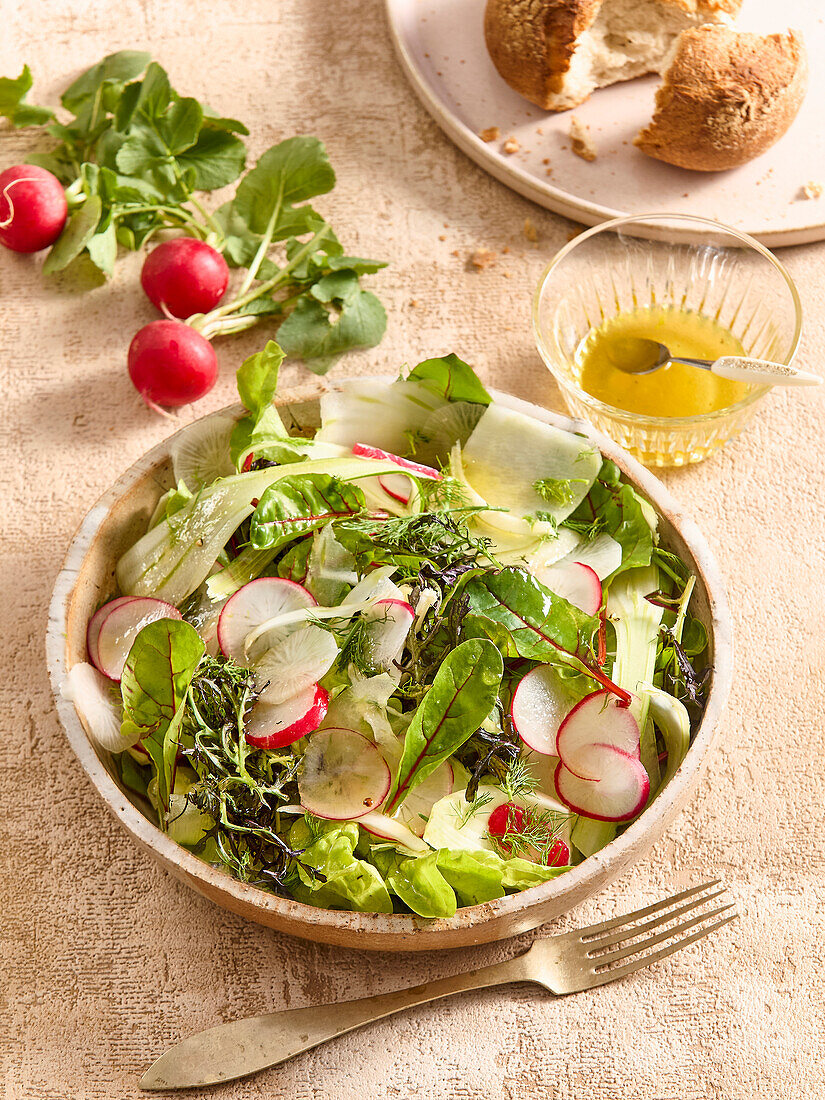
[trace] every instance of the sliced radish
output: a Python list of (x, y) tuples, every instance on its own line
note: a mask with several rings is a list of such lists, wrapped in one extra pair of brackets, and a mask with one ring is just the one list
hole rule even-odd
[(648, 799), (650, 787), (648, 775), (640, 760), (628, 757), (606, 745), (598, 753), (594, 750), (591, 767), (598, 767), (603, 773), (601, 778), (594, 781), (580, 778), (560, 762), (556, 769), (555, 782), (557, 792), (562, 801), (576, 813), (598, 820), (618, 822), (634, 818), (642, 811)]
[(262, 624), (284, 613), (316, 606), (316, 601), (307, 589), (293, 581), (275, 577), (266, 577), (251, 581), (238, 590), (225, 604), (218, 622), (218, 642), (222, 653), (242, 665), (261, 657), (266, 650), (286, 636), (288, 629), (268, 631), (253, 643), (248, 655), (245, 651), (245, 643), (248, 635)]
[(235, 419), (225, 414), (213, 414), (193, 422), (173, 437), (170, 447), (175, 480), (183, 482), (193, 492), (205, 485), (210, 484), (219, 477), (230, 476), (236, 472), (230, 456), (230, 437), (236, 425)]
[(311, 624), (296, 629), (266, 651), (254, 667), (256, 682), (260, 687), (260, 701), (269, 704), (280, 704), (303, 692), (320, 680), (330, 668), (338, 656), (338, 646), (332, 634), (321, 627)]
[(410, 829), (399, 820), (377, 811), (372, 811), (358, 819), (358, 823), (369, 833), (373, 836), (392, 843), (401, 845), (411, 851), (423, 853), (430, 850), (429, 846), (420, 838), (421, 834), (416, 833)]
[(573, 704), (573, 698), (558, 673), (549, 665), (540, 665), (531, 670), (519, 681), (513, 693), (510, 712), (513, 723), (523, 742), (536, 752), (545, 755), (556, 755), (556, 744), (559, 727)]
[(87, 649), (89, 657), (95, 666), (99, 667), (98, 641), (101, 627), (108, 614), (120, 605), (131, 601), (136, 597), (122, 596), (114, 599), (101, 606), (91, 618), (87, 627)]
[(598, 691), (587, 696), (573, 707), (559, 727), (556, 743), (556, 752), (565, 766), (583, 779), (596, 780), (601, 778), (599, 767), (592, 775), (587, 772), (588, 762), (593, 759), (591, 751), (594, 747), (608, 747), (631, 758), (640, 759), (640, 734), (638, 725), (629, 708), (623, 706), (615, 696), (606, 691)]
[(378, 482), (382, 489), (394, 500), (404, 505), (408, 504), (412, 493), (412, 483), (410, 477), (404, 474), (389, 474), (378, 477)]
[(580, 609), (589, 615), (596, 615), (601, 607), (603, 596), (601, 583), (597, 573), (590, 566), (577, 562), (566, 561), (534, 570), (534, 574), (538, 580), (554, 593)]
[(622, 560), (622, 547), (612, 536), (603, 532), (595, 537), (591, 542), (583, 542), (563, 558), (563, 564), (575, 561), (592, 568), (601, 581), (610, 576), (620, 567)]
[(649, 778), (640, 758), (640, 737), (638, 724), (628, 708), (622, 706), (612, 694), (602, 691), (589, 695), (574, 707), (560, 726), (557, 738), (557, 752), (560, 759), (554, 778), (557, 793), (563, 802), (578, 813), (600, 820), (617, 821), (627, 820), (639, 813), (646, 803), (649, 793)]
[(298, 784), (302, 805), (310, 812), (320, 817), (335, 820), (354, 820), (369, 813), (381, 804), (389, 792), (391, 784), (391, 775), (389, 767), (378, 749), (369, 739), (354, 731), (340, 728), (319, 730), (310, 739), (303, 757), (301, 773)]
[(432, 808), (439, 800), (452, 793), (454, 786), (454, 771), (448, 760), (438, 768), (408, 795), (395, 813), (394, 818), (402, 823), (418, 837), (423, 837)]
[(366, 636), (366, 656), (374, 669), (381, 672), (391, 670), (402, 652), (415, 618), (415, 612), (411, 605), (405, 601), (393, 598), (380, 600), (368, 608), (363, 614), (363, 620), (369, 624)]
[(131, 599), (120, 603), (105, 617), (98, 633), (97, 646), (98, 666), (101, 672), (112, 680), (120, 680), (127, 657), (137, 635), (149, 623), (162, 619), (182, 619), (182, 615), (174, 606), (159, 599), (145, 597)]
[[(532, 830), (536, 831), (536, 818), (530, 809), (513, 802), (506, 802), (496, 807), (490, 814), (487, 826), (489, 835), (506, 856), (512, 855), (514, 844), (512, 838)], [(556, 835), (555, 829), (541, 827), (540, 831), (543, 835), (540, 849), (532, 846), (524, 853), (524, 857), (546, 866), (565, 866), (569, 863), (570, 853), (567, 843)]]
[(431, 480), (442, 480), (442, 474), (433, 468), (404, 458), (383, 449), (362, 443), (354, 443), (352, 449), (352, 454), (359, 457), (374, 459), (391, 462), (408, 471), (414, 476)]
[(317, 684), (308, 688), (282, 703), (276, 704), (257, 703), (251, 712), (246, 724), (245, 738), (248, 743), (259, 749), (273, 749), (285, 747), (317, 729), (325, 718), (329, 703), (329, 694), (321, 685)]
[(73, 702), (80, 718), (95, 741), (104, 749), (117, 753), (130, 748), (139, 740), (139, 735), (124, 738), (121, 729), (121, 709), (114, 695), (111, 681), (90, 664), (81, 662), (71, 668), (61, 690), (62, 697)]

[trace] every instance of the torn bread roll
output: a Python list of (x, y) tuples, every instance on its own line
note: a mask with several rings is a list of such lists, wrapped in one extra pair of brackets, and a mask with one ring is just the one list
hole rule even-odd
[(583, 103), (595, 89), (661, 70), (680, 32), (700, 24), (730, 21), (738, 12), (743, 0), (488, 0), (485, 15), (485, 33), (488, 51), (499, 74), (514, 90), (546, 110), (563, 111)]
[(736, 167), (762, 154), (786, 133), (797, 115), (807, 89), (808, 69), (805, 47), (798, 33), (762, 35), (738, 31), (722, 26), (705, 26), (684, 32), (679, 40), (656, 97), (656, 111), (650, 124), (635, 138), (635, 145), (645, 154), (679, 167), (702, 171), (717, 171)]

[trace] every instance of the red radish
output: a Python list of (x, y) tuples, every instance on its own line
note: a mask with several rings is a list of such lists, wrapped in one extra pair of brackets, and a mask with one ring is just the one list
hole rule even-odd
[(214, 386), (218, 372), (217, 358), (212, 346), (202, 335), (186, 324), (173, 320), (159, 320), (150, 323), (138, 331), (130, 345), (128, 355), (128, 367), (131, 380), (147, 404), (171, 407), (181, 406), (202, 398)]
[(595, 570), (589, 566), (579, 562), (565, 561), (538, 569), (535, 573), (537, 579), (554, 593), (563, 598), (589, 615), (596, 615), (601, 607), (603, 598), (601, 582)]
[(259, 749), (273, 749), (285, 747), (317, 729), (325, 718), (329, 703), (329, 693), (320, 685), (316, 684), (299, 693), (283, 703), (271, 705), (259, 702), (251, 711), (246, 727), (245, 738), (248, 743)]
[(335, 820), (354, 820), (377, 808), (385, 799), (391, 787), (391, 775), (389, 767), (375, 744), (366, 737), (352, 730), (340, 728), (328, 728), (316, 732), (309, 740), (302, 762), (302, 768), (298, 784), (301, 802), (305, 809), (319, 817)]
[(0, 173), (0, 243), (16, 252), (33, 253), (51, 246), (61, 234), (67, 219), (68, 206), (62, 183), (50, 172), (34, 165), (16, 165)]
[(526, 674), (517, 684), (513, 693), (510, 712), (514, 727), (525, 744), (538, 753), (545, 755), (556, 755), (556, 741), (559, 728), (572, 703), (572, 699), (559, 674), (549, 665), (539, 665)]
[(98, 634), (97, 645), (98, 667), (103, 674), (115, 681), (120, 680), (125, 663), (133, 643), (139, 632), (149, 623), (162, 619), (182, 619), (181, 613), (174, 606), (159, 599), (147, 597), (128, 600), (111, 609), (103, 621)]
[(88, 623), (86, 639), (87, 643), (87, 651), (90, 659), (95, 666), (99, 668), (98, 641), (101, 627), (108, 614), (120, 605), (131, 601), (134, 597), (125, 596), (116, 598), (103, 605), (97, 610)]
[(222, 254), (203, 241), (188, 237), (180, 237), (160, 244), (146, 257), (141, 272), (141, 284), (147, 296), (158, 309), (177, 318), (185, 319), (195, 314), (208, 312), (218, 304), (224, 295), (228, 284), (229, 268)]
[(600, 691), (587, 696), (571, 710), (559, 729), (557, 740), (557, 752), (560, 759), (554, 777), (557, 794), (563, 802), (576, 812), (598, 820), (619, 821), (632, 819), (643, 809), (649, 794), (649, 778), (640, 758), (640, 736), (638, 724), (628, 708), (623, 706), (608, 692)]
[(434, 804), (453, 792), (455, 779), (452, 765), (446, 761), (421, 783), (411, 791), (395, 812), (394, 817), (401, 822), (417, 836), (422, 837)]
[(269, 620), (291, 611), (317, 606), (317, 602), (308, 590), (296, 582), (281, 578), (267, 577), (254, 580), (246, 584), (230, 597), (221, 612), (218, 622), (218, 643), (222, 653), (244, 666), (264, 653), (266, 649), (280, 641), (297, 626), (268, 632), (254, 642), (248, 654), (245, 649), (246, 639), (251, 632)]
[(412, 487), (410, 477), (403, 474), (389, 474), (378, 477), (378, 482), (382, 489), (393, 499), (404, 505), (408, 504), (411, 495)]
[(391, 598), (379, 600), (368, 608), (363, 614), (364, 621), (369, 624), (367, 631), (365, 649), (368, 660), (376, 671), (389, 671), (401, 654), (415, 618), (415, 612), (411, 605), (405, 601)]
[[(491, 813), (488, 820), (487, 832), (506, 856), (512, 855), (513, 843), (506, 838), (525, 833), (532, 827), (534, 819), (529, 809), (512, 802), (505, 802), (496, 807)], [(540, 851), (534, 847), (530, 848), (527, 857), (546, 866), (565, 866), (569, 863), (570, 853), (568, 846), (562, 839), (556, 838), (548, 832), (546, 851)]]
[(338, 655), (338, 645), (330, 632), (316, 625), (307, 625), (293, 631), (267, 651), (254, 667), (256, 682), (260, 687), (260, 700), (269, 704), (282, 703), (319, 681), (330, 670)]
[(395, 454), (367, 444), (355, 443), (352, 448), (352, 454), (361, 457), (391, 462), (408, 471), (416, 477), (433, 480), (441, 480), (443, 475), (433, 468), (401, 457)]
[(431, 851), (430, 847), (420, 838), (420, 834), (416, 834), (400, 821), (381, 812), (373, 811), (359, 818), (358, 823), (371, 835), (379, 839), (404, 846), (411, 851), (423, 853)]

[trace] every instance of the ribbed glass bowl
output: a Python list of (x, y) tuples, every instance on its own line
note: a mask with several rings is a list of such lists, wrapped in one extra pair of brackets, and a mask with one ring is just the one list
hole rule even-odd
[[(559, 385), (571, 413), (589, 421), (646, 464), (653, 466), (676, 466), (703, 460), (744, 428), (771, 387), (753, 386), (740, 401), (721, 410), (688, 417), (656, 417), (623, 411), (585, 392), (579, 384), (576, 350), (589, 331), (616, 316), (641, 307), (657, 306), (696, 311), (734, 333), (749, 356), (790, 364), (796, 353), (801, 331), (801, 303), (793, 281), (774, 255), (750, 236), (710, 220), (688, 215), (661, 214), (615, 219), (582, 233), (556, 255), (541, 277), (533, 302), (533, 323), (538, 350)], [(694, 243), (671, 243), (673, 229), (690, 232)]]

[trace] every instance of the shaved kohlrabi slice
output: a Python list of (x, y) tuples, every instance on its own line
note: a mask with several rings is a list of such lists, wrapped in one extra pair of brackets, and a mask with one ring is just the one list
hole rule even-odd
[[(126, 595), (156, 597), (178, 605), (205, 580), (223, 547), (237, 528), (254, 510), (253, 501), (259, 500), (267, 488), (282, 478), (296, 474), (294, 465), (287, 464), (224, 478), (203, 489), (178, 512), (149, 531), (118, 560), (116, 573), (120, 590)], [(395, 464), (356, 457), (347, 457), (301, 463), (300, 474), (329, 474), (345, 480), (357, 480), (397, 471)]]
[[(493, 403), (487, 408), (463, 449), (463, 466), (467, 482), (492, 506), (504, 506), (517, 515), (526, 516), (546, 511), (557, 523), (568, 517), (588, 493), (601, 467), (602, 459), (597, 449), (581, 437)], [(539, 479), (569, 483), (569, 498), (562, 504), (538, 494), (533, 487)]]
[(175, 482), (183, 481), (190, 490), (196, 491), (218, 479), (236, 473), (230, 455), (230, 438), (236, 422), (232, 417), (218, 413), (196, 421), (186, 427), (173, 438), (170, 446)]
[[(620, 544), (607, 533), (601, 533), (590, 542), (583, 541), (562, 558), (558, 560), (560, 565), (564, 562), (576, 562), (590, 567), (597, 575), (599, 580), (603, 581), (617, 570), (621, 564), (622, 558), (622, 549)], [(553, 564), (548, 562), (544, 564)]]
[(432, 411), (444, 405), (444, 400), (421, 383), (406, 381), (397, 381), (390, 384), (367, 378), (350, 380), (331, 385), (329, 390), (320, 399), (322, 426), (315, 436), (316, 440), (347, 446), (366, 441), (376, 447), (403, 455), (411, 452), (411, 434), (417, 433)]

